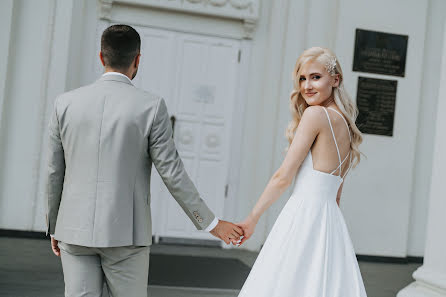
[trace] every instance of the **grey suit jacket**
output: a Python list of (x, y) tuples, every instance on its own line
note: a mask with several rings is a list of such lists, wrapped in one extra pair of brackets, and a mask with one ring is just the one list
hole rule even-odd
[(63, 94), (56, 99), (53, 113), (49, 126), (49, 148), (46, 195), (48, 200), (47, 225), (47, 233), (54, 234), (56, 239), (71, 244), (93, 247), (108, 247), (134, 245), (141, 246), (150, 245), (152, 236), (150, 201), (150, 181), (152, 162), (172, 195), (198, 229), (203, 230), (212, 222), (215, 217), (200, 196), (185, 170), (172, 138), (172, 129), (165, 102), (162, 98), (136, 88), (124, 77), (117, 75), (102, 76), (96, 83)]

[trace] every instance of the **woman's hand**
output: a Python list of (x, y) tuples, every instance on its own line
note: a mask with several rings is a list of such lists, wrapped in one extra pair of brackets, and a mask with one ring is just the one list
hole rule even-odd
[(240, 247), (246, 240), (247, 240), (251, 237), (254, 232), (256, 224), (257, 224), (258, 220), (255, 219), (250, 216), (248, 216), (245, 220), (236, 224), (238, 226), (243, 229), (244, 232), (243, 237), (239, 244)]

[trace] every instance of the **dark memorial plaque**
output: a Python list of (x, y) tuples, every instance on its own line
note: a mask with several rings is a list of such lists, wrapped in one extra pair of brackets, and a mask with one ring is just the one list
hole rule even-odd
[(355, 46), (354, 52), (353, 71), (390, 75), (405, 77), (405, 72), (406, 56), (407, 52), (408, 36), (404, 35), (391, 34), (387, 33), (356, 29)]
[(356, 123), (359, 129), (362, 133), (392, 136), (393, 132), (394, 117), (397, 85), (397, 80), (386, 80), (362, 77), (358, 77), (357, 102), (357, 106), (359, 110), (359, 114)]

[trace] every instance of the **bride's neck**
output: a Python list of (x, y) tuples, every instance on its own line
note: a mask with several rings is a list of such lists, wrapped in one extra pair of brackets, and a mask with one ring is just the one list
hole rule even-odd
[(334, 97), (335, 96), (330, 96), (330, 98), (329, 98), (322, 103), (321, 106), (326, 107), (328, 107), (334, 104), (335, 104)]

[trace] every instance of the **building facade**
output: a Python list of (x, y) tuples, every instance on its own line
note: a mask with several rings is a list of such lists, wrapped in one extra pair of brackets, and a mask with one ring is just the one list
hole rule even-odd
[[(411, 1), (298, 0), (116, 0), (46, 1), (4, 0), (0, 5), (0, 208), (0, 229), (35, 231), (45, 231), (44, 173), (46, 169), (47, 125), (54, 100), (58, 94), (92, 82), (103, 72), (98, 56), (102, 31), (111, 24), (124, 23), (135, 27), (142, 37), (142, 57), (139, 72), (134, 81), (136, 86), (159, 94), (165, 98), (175, 126), (175, 140), (186, 167), (204, 198), (219, 217), (232, 221), (241, 221), (247, 215), (282, 160), (287, 142), (283, 134), (290, 118), (288, 97), (292, 88), (291, 73), (297, 58), (304, 49), (313, 46), (329, 47), (336, 53), (343, 69), (346, 87), (352, 98), (356, 98), (359, 77), (397, 80), (397, 88), (392, 136), (365, 134), (361, 150), (366, 156), (346, 180), (341, 205), (357, 254), (403, 258), (410, 256), (421, 257), (436, 243), (426, 244), (427, 233), (432, 239), (431, 228), (436, 228), (429, 214), (436, 211), (429, 203), (444, 194), (437, 186), (446, 174), (435, 167), (444, 168), (446, 164), (435, 147), (443, 148), (444, 136), (439, 131), (442, 117), (446, 112), (442, 107), (445, 93), (440, 87), (446, 85), (444, 70), (446, 58), (445, 34), (446, 2), (441, 0)], [(408, 35), (407, 53), (404, 77), (365, 73), (352, 70), (356, 29)], [(152, 205), (154, 233), (157, 238), (180, 238), (188, 240), (214, 240), (210, 235), (194, 230), (154, 172), (152, 192)], [(256, 251), (260, 248), (288, 196), (289, 190), (271, 208), (259, 223), (255, 234), (245, 247)]]

